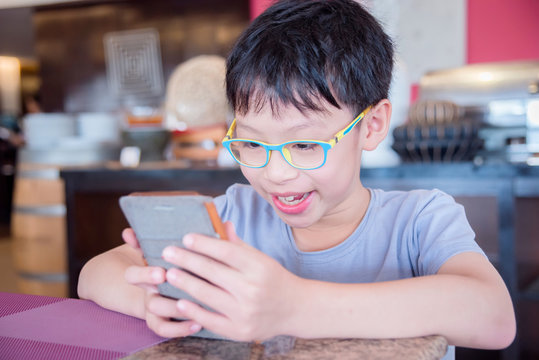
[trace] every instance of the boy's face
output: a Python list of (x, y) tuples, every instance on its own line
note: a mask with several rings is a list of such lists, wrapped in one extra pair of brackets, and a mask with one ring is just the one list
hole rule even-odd
[[(251, 168), (242, 166), (242, 172), (256, 191), (268, 201), (283, 220), (293, 228), (308, 228), (314, 226), (334, 226), (347, 217), (347, 211), (357, 208), (357, 203), (362, 201), (362, 188), (359, 177), (362, 143), (362, 128), (359, 124), (328, 151), (326, 163), (322, 167), (312, 170), (302, 170), (292, 167), (278, 151), (273, 151), (268, 164), (261, 168)], [(277, 117), (267, 105), (259, 112), (250, 112), (243, 116), (238, 116), (235, 137), (256, 140), (273, 144), (296, 140), (317, 140), (328, 141), (339, 131), (345, 127), (358, 115), (345, 108), (339, 109), (329, 105), (326, 112), (312, 112), (303, 114), (293, 106), (281, 107)]]

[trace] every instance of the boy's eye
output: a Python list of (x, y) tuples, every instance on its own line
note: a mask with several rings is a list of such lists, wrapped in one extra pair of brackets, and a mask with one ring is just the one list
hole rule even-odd
[(260, 147), (260, 144), (259, 144), (255, 142), (245, 142), (245, 147), (252, 149)]
[(299, 150), (311, 150), (315, 149), (318, 145), (319, 144), (313, 143), (294, 143), (293, 146), (294, 149)]

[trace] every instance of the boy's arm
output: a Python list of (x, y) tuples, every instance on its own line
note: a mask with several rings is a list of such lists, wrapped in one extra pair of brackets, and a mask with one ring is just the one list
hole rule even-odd
[(290, 318), (291, 332), (297, 336), (308, 337), (336, 337), (391, 338), (421, 336), (435, 334), (443, 335), (450, 344), (467, 347), (492, 349), (508, 347), (514, 339), (516, 327), (511, 299), (501, 277), (485, 257), (476, 253), (462, 253), (452, 257), (442, 266), (436, 275), (386, 282), (363, 284), (337, 284), (308, 280), (304, 280), (299, 294), (300, 300), (295, 310), (295, 316)]
[(84, 266), (79, 277), (78, 292), (80, 297), (91, 300), (108, 309), (144, 319), (149, 327), (158, 335), (165, 337), (178, 337), (187, 336), (200, 331), (200, 325), (190, 320), (180, 321), (171, 321), (172, 318), (182, 318), (186, 317), (176, 308), (174, 300), (159, 296), (156, 285), (165, 281), (165, 272), (163, 268), (146, 266), (134, 234), (130, 228), (123, 232), (123, 238), (128, 243), (108, 251), (93, 258)]
[(306, 338), (343, 337), (362, 338), (393, 338), (422, 336), (438, 334), (444, 336), (450, 344), (467, 347), (494, 349), (506, 348), (514, 339), (516, 326), (511, 299), (499, 274), (483, 255), (470, 252), (458, 254), (446, 261), (435, 275), (386, 282), (355, 284), (341, 284), (299, 278), (286, 270), (273, 259), (237, 239), (232, 226), (227, 224), (230, 242), (224, 242), (199, 235), (184, 236), (184, 245), (190, 250), (171, 248), (162, 253), (166, 261), (179, 264), (185, 269), (209, 281), (204, 281), (186, 272), (172, 269), (167, 272), (167, 280), (217, 311), (213, 313), (189, 301), (180, 300), (177, 305), (186, 316), (212, 331), (234, 339), (246, 341), (269, 338), (276, 335), (291, 335)]
[(109, 309), (140, 318), (144, 318), (145, 313), (144, 304), (145, 291), (141, 288), (127, 283), (124, 275), (127, 269), (133, 265), (140, 266), (144, 266), (144, 261), (139, 251), (126, 244), (125, 244), (101, 254), (93, 258), (85, 264), (79, 276), (78, 289), (79, 298), (91, 300), (104, 307)]

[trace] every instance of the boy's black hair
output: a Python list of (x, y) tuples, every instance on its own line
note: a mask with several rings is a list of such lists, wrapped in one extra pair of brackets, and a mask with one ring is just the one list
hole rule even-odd
[(324, 100), (338, 108), (343, 104), (358, 113), (368, 106), (388, 97), (393, 65), (393, 44), (376, 19), (359, 4), (351, 0), (284, 0), (276, 3), (255, 19), (239, 38), (227, 59), (226, 85), (228, 98), (236, 113), (245, 114), (251, 110), (258, 111), (268, 102), (274, 112), (281, 105), (293, 105), (301, 111), (323, 111), (320, 100)]

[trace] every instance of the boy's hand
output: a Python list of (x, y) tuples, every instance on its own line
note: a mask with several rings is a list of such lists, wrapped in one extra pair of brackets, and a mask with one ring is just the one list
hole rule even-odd
[[(153, 330), (156, 334), (165, 337), (181, 337), (190, 335), (199, 331), (202, 326), (192, 321), (171, 321), (170, 318), (187, 318), (177, 307), (175, 300), (166, 298), (160, 295), (157, 289), (157, 285), (165, 281), (165, 270), (159, 267), (141, 266), (134, 265), (127, 268), (125, 274), (125, 278), (128, 283), (139, 287), (145, 292), (144, 301), (144, 317), (149, 328)], [(132, 229), (125, 229), (122, 234), (124, 241), (133, 248), (138, 250), (142, 256), (142, 253), (135, 235)]]
[(142, 256), (143, 254), (141, 248), (140, 250), (140, 245), (137, 238), (136, 237), (135, 233), (132, 228), (127, 228), (123, 230), (122, 234), (122, 238), (124, 242), (133, 248), (138, 250)]
[(237, 236), (232, 224), (227, 221), (226, 226), (229, 242), (197, 234), (189, 234), (184, 237), (184, 244), (189, 250), (176, 247), (167, 247), (163, 253), (164, 259), (207, 280), (205, 281), (176, 268), (170, 269), (165, 276), (169, 283), (185, 291), (217, 312), (211, 312), (196, 304), (185, 299), (177, 301), (177, 307), (183, 315), (211, 331), (235, 340), (245, 341), (264, 340), (280, 334), (290, 334), (290, 330), (284, 327), (294, 312), (294, 300), (301, 296), (301, 280), (285, 269), (275, 260), (241, 241)]

